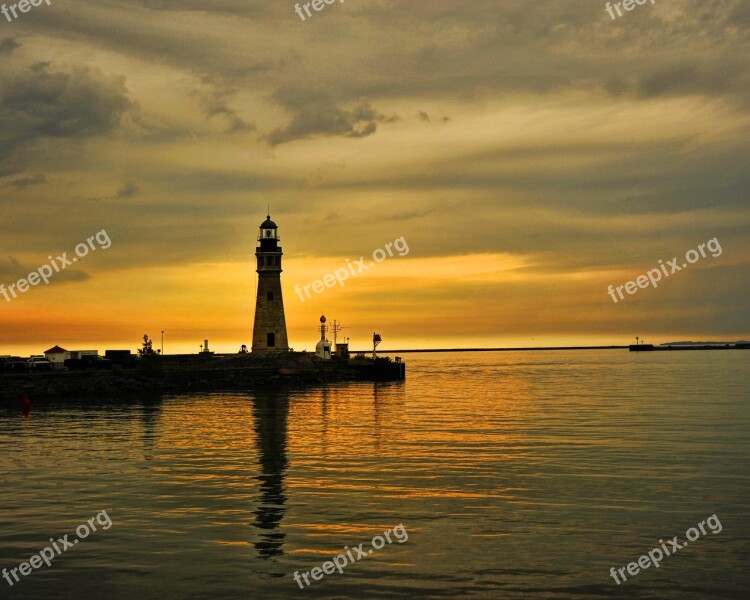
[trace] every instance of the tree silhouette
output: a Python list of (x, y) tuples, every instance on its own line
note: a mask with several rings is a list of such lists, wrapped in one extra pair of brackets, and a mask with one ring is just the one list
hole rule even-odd
[(143, 339), (143, 347), (137, 351), (140, 356), (152, 356), (156, 354), (152, 347), (152, 341), (147, 334), (144, 334)]

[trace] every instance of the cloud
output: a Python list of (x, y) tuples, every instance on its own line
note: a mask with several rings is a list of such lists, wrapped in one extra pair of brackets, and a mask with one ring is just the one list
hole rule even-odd
[(212, 93), (202, 98), (201, 103), (204, 111), (209, 118), (217, 116), (223, 117), (227, 122), (227, 126), (226, 133), (234, 133), (254, 131), (256, 128), (254, 123), (250, 123), (241, 118), (235, 110), (229, 107), (229, 102), (238, 90), (234, 87), (225, 85), (218, 85), (213, 89)]
[[(4, 260), (0, 259), (0, 282), (8, 285), (26, 277), (31, 273), (36, 271), (41, 265), (33, 267), (23, 264), (15, 258), (11, 256)], [(56, 284), (87, 281), (92, 277), (85, 271), (69, 269), (70, 268), (55, 273), (50, 278), (50, 284)], [(47, 261), (43, 264), (50, 264)]]
[(369, 136), (375, 132), (379, 122), (394, 121), (395, 117), (388, 118), (373, 108), (366, 98), (361, 98), (351, 110), (342, 109), (329, 97), (307, 98), (285, 90), (277, 94), (277, 98), (293, 112), (291, 122), (286, 126), (275, 130), (266, 137), (273, 146), (300, 139), (319, 136), (342, 136), (358, 138)]
[(403, 221), (421, 218), (425, 217), (434, 211), (433, 207), (428, 209), (422, 210), (416, 209), (398, 212), (391, 214), (387, 214), (382, 217), (385, 220)]
[(131, 182), (126, 182), (120, 187), (114, 197), (117, 199), (128, 198), (134, 196), (138, 193), (139, 189), (135, 183)]
[(133, 181), (129, 181), (122, 184), (115, 193), (102, 196), (84, 197), (86, 196), (79, 197), (80, 200), (83, 200), (96, 202), (129, 198), (136, 196), (139, 192), (139, 188)]
[(7, 157), (20, 146), (47, 138), (83, 138), (100, 135), (112, 131), (118, 125), (123, 114), (133, 107), (133, 103), (127, 96), (124, 77), (107, 77), (99, 71), (86, 67), (76, 66), (67, 70), (51, 68), (50, 63), (36, 63), (24, 71), (2, 78), (0, 96), (0, 159)]
[(35, 174), (35, 175), (13, 180), (6, 183), (7, 186), (15, 187), (15, 189), (20, 191), (30, 186), (35, 185), (42, 184), (47, 182), (47, 177), (43, 174)]
[(14, 50), (22, 45), (13, 38), (8, 37), (0, 40), (0, 55), (7, 54), (11, 54)]

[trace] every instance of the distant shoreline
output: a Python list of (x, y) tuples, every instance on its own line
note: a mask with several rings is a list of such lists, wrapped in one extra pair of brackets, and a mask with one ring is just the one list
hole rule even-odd
[[(518, 351), (541, 350), (592, 350), (615, 349), (628, 349), (629, 345), (615, 345), (611, 346), (575, 346), (553, 347), (524, 347), (502, 348), (459, 348), (437, 349), (421, 349), (399, 350), (378, 350), (379, 354), (425, 353), (456, 352), (495, 352)], [(367, 354), (372, 352), (371, 348), (370, 350), (350, 350), (350, 354), (361, 353)]]
[[(436, 353), (459, 352), (501, 352), (526, 351), (573, 350), (597, 350), (626, 349), (632, 351), (676, 351), (699, 350), (731, 350), (748, 349), (749, 342), (733, 342), (729, 343), (690, 344), (686, 343), (672, 343), (655, 346), (650, 344), (632, 345), (588, 346), (531, 347), (493, 348), (463, 348), (429, 349), (378, 350), (378, 354)], [(350, 350), (351, 355), (357, 353), (368, 354), (373, 350)]]

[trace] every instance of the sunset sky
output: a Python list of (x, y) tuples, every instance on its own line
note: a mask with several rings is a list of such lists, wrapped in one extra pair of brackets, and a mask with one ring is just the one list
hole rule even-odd
[[(600, 1), (350, 0), (332, 3), (302, 22), (290, 0), (111, 0), (50, 0), (9, 22), (0, 15), (0, 282), (7, 287), (78, 244), (104, 229), (112, 242), (9, 302), (0, 295), (0, 354), (39, 353), (56, 344), (71, 349), (137, 348), (145, 332), (169, 352), (196, 352), (205, 337), (216, 352), (233, 352), (251, 341), (256, 284), (254, 249), (269, 204), (284, 249), (283, 287), (290, 346), (313, 351), (320, 314), (344, 323), (353, 348), (368, 348), (373, 330), (383, 334), (383, 348), (628, 344), (638, 334), (648, 342), (750, 338), (749, 283), (750, 4), (745, 0), (656, 0), (612, 20)], [(615, 304), (607, 291), (677, 257), (716, 237), (722, 250)], [(392, 257), (302, 303), (293, 288), (311, 283), (403, 236), (410, 253)]]

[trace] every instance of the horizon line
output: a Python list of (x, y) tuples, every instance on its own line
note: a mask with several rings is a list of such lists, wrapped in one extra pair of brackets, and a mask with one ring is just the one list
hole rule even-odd
[[(608, 345), (606, 346), (565, 346), (543, 347), (510, 347), (488, 348), (450, 348), (428, 349), (377, 350), (377, 352), (381, 354), (408, 353), (445, 352), (467, 352), (512, 351), (535, 350), (585, 350), (608, 349), (628, 349), (629, 345)], [(372, 352), (372, 350), (349, 350), (350, 354), (362, 353), (366, 354)]]

